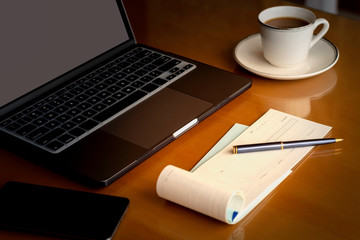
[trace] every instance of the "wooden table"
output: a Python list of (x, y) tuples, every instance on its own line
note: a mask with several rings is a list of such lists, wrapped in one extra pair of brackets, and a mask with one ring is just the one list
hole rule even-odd
[[(255, 75), (238, 66), (233, 57), (233, 49), (241, 39), (258, 32), (257, 14), (264, 8), (277, 5), (289, 5), (289, 2), (274, 0), (226, 0), (222, 1), (210, 0), (126, 0), (125, 5), (128, 9), (128, 14), (139, 42), (182, 55), (252, 79), (253, 87), (231, 102), (108, 187), (100, 189), (93, 189), (73, 181), (0, 148), (0, 186), (10, 180), (123, 196), (129, 198), (131, 202), (127, 213), (116, 232), (115, 239), (360, 239), (360, 233), (360, 91), (360, 22), (339, 16), (318, 11), (314, 11), (318, 17), (325, 17), (330, 23), (331, 27), (325, 37), (337, 46), (340, 52), (340, 59), (332, 69), (318, 76), (303, 80), (289, 81), (270, 80)], [(240, 223), (230, 226), (162, 199), (156, 195), (155, 186), (158, 175), (166, 165), (171, 164), (189, 170), (219, 139), (235, 122), (250, 125), (270, 108), (273, 108), (333, 127), (331, 136), (346, 139), (342, 143), (317, 147), (303, 160), (301, 164), (280, 186)], [(48, 237), (0, 230), (0, 239), (52, 239)]]

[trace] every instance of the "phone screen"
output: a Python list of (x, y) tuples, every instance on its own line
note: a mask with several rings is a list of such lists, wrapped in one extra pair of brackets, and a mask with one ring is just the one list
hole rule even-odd
[(7, 182), (0, 191), (0, 226), (4, 228), (21, 231), (26, 231), (80, 239), (111, 239), (116, 229), (127, 209), (129, 204), (129, 200), (122, 197), (98, 194), (43, 186), (16, 182)]

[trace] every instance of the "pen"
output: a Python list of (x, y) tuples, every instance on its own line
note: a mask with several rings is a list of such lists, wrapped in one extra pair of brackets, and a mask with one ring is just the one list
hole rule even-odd
[(233, 153), (235, 154), (251, 152), (263, 151), (274, 150), (280, 150), (284, 149), (302, 147), (319, 145), (333, 143), (341, 141), (343, 141), (343, 139), (330, 138), (325, 138), (321, 139), (311, 139), (307, 140), (287, 141), (271, 142), (254, 144), (240, 145), (233, 146)]

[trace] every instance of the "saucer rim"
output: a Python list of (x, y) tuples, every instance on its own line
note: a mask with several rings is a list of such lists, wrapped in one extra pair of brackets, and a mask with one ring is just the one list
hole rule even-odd
[[(253, 41), (257, 38), (260, 37), (260, 33), (256, 33), (248, 36), (240, 41), (236, 46), (234, 50), (234, 54), (233, 54), (235, 59), (238, 64), (247, 70), (257, 75), (268, 78), (278, 80), (296, 80), (303, 79), (315, 76), (320, 74), (328, 70), (336, 64), (339, 58), (339, 51), (335, 44), (332, 43), (332, 42), (325, 38), (321, 38), (320, 41), (322, 41), (328, 44), (333, 50), (335, 54), (332, 62), (326, 66), (325, 66), (319, 70), (317, 70), (306, 72), (302, 74), (275, 74), (268, 72), (259, 71), (259, 69), (255, 69), (254, 67), (251, 68), (241, 61), (241, 57), (238, 57), (237, 54), (238, 49), (245, 43), (249, 41)], [(273, 66), (269, 63), (267, 64), (271, 65), (274, 69), (278, 68), (281, 69), (281, 68)], [(265, 58), (264, 61), (266, 61)]]

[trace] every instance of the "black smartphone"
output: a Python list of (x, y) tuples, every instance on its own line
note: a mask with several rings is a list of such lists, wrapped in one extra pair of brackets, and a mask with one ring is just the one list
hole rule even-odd
[(111, 239), (127, 209), (129, 204), (128, 198), (65, 189), (15, 182), (7, 182), (0, 191), (0, 227), (8, 229), (38, 233), (76, 239)]

